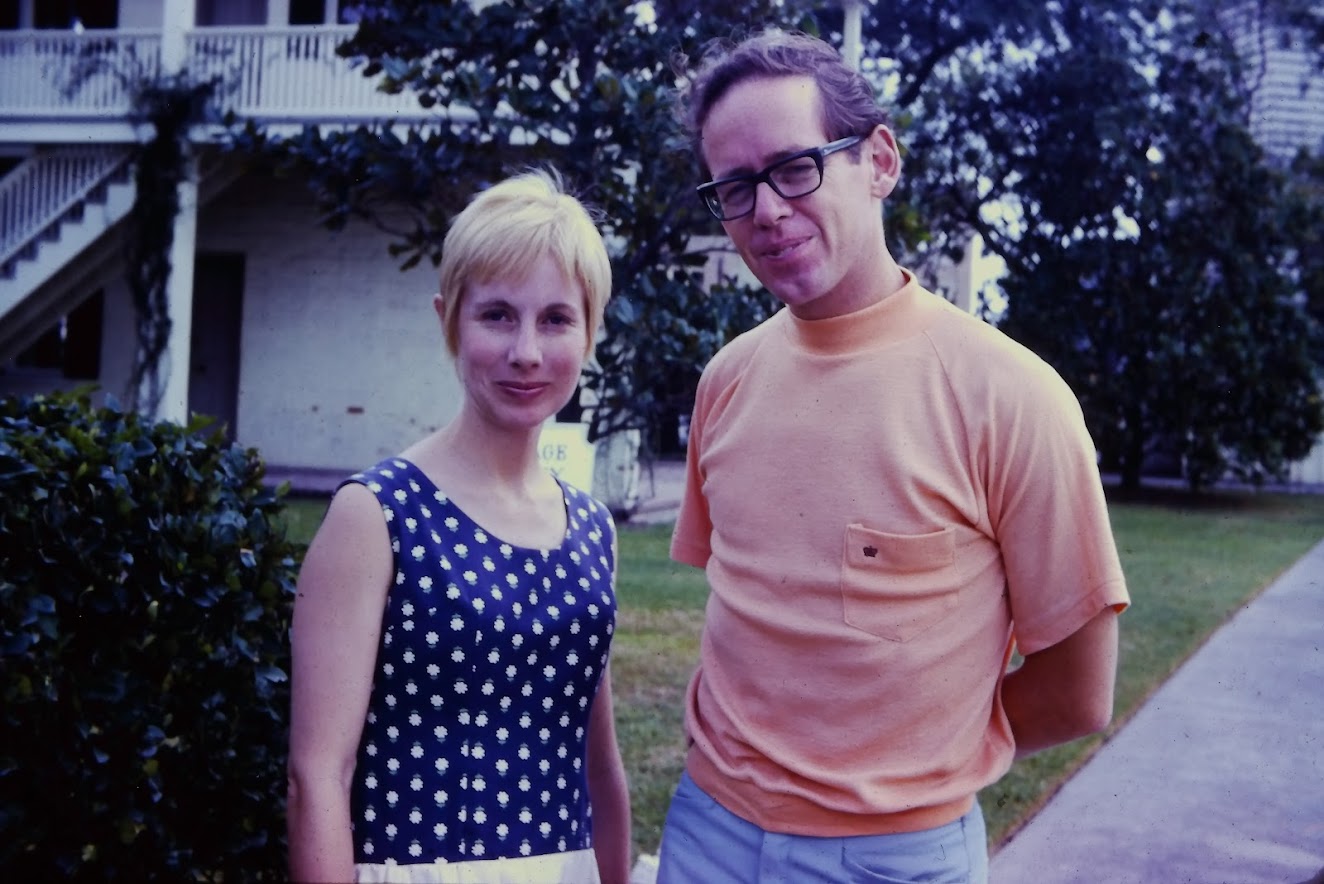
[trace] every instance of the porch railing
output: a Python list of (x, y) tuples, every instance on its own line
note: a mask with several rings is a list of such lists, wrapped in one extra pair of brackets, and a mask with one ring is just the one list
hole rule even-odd
[(377, 80), (366, 78), (347, 60), (336, 55), (336, 48), (354, 34), (353, 26), (328, 27), (248, 28), (233, 27), (197, 29), (186, 37), (190, 70), (197, 77), (220, 76), (224, 88), (219, 104), (244, 118), (286, 120), (336, 120), (362, 118), (438, 118), (438, 112), (422, 110), (413, 94), (388, 95), (377, 90)]
[(76, 118), (121, 117), (129, 111), (133, 81), (141, 76), (154, 76), (160, 69), (160, 32), (135, 30), (74, 32), (37, 30), (0, 32), (0, 116), (18, 116), (26, 118)]
[[(447, 119), (444, 109), (423, 110), (413, 95), (390, 95), (377, 91), (377, 82), (364, 77), (346, 60), (335, 55), (336, 47), (355, 33), (352, 26), (212, 27), (194, 29), (185, 36), (186, 70), (196, 81), (219, 75), (222, 84), (216, 98), (216, 109), (261, 122), (438, 121)], [(130, 110), (132, 84), (143, 76), (155, 76), (161, 72), (161, 32), (136, 30), (102, 30), (81, 32), (29, 31), (0, 32), (0, 128), (5, 118), (79, 121), (124, 118)]]

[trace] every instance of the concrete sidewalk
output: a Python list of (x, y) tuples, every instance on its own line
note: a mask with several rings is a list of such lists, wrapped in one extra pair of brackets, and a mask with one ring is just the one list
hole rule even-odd
[(1094, 884), (1261, 884), (1324, 881), (1324, 545), (1323, 541), (1217, 632), (991, 861), (991, 884), (1090, 882)]

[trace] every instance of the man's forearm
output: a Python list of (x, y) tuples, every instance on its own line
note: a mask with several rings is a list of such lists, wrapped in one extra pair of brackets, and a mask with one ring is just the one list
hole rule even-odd
[(1111, 720), (1117, 656), (1117, 615), (1107, 608), (1062, 642), (1027, 657), (1020, 667), (1005, 678), (1002, 689), (1002, 700), (1016, 743), (1017, 758), (1103, 730)]

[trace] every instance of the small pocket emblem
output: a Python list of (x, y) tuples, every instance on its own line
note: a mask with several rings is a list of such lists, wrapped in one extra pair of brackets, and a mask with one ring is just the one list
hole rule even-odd
[(878, 549), (873, 546), (866, 546), (863, 548), (863, 552), (866, 557), (872, 558), (876, 557), (878, 553)]

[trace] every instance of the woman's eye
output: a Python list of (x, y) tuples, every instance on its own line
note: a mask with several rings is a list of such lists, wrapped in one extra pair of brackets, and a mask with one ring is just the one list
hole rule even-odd
[(501, 321), (507, 317), (507, 311), (500, 309), (489, 309), (484, 311), (480, 314), (480, 318), (485, 321)]

